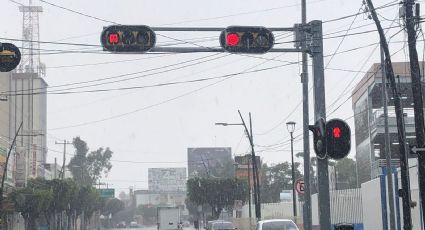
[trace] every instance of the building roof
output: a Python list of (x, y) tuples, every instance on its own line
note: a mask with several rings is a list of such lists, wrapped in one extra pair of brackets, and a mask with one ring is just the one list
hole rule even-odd
[[(381, 79), (382, 77), (380, 65), (382, 65), (379, 63), (374, 63), (365, 74), (364, 76), (355, 87), (353, 91), (352, 92), (352, 102), (354, 107), (355, 102), (367, 91), (368, 87), (374, 83), (376, 79)], [(410, 77), (410, 63), (408, 62), (392, 62), (393, 69), (395, 76), (399, 75), (401, 77), (406, 77), (404, 78)], [(425, 64), (425, 62), (418, 62), (421, 67), (421, 70)], [(421, 72), (423, 72), (422, 69)]]

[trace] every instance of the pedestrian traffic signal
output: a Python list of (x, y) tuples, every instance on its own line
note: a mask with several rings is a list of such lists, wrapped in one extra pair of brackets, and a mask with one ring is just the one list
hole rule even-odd
[(325, 158), (326, 156), (326, 135), (325, 128), (326, 124), (325, 119), (321, 118), (316, 121), (314, 125), (309, 125), (309, 128), (313, 133), (314, 149), (316, 153), (316, 155), (320, 158)]
[(269, 51), (273, 47), (274, 43), (274, 36), (271, 31), (264, 27), (242, 26), (230, 26), (221, 32), (220, 39), (220, 43), (222, 48), (231, 53), (265, 53)]
[(326, 122), (326, 148), (327, 154), (330, 158), (335, 159), (341, 159), (347, 156), (350, 151), (351, 145), (351, 132), (350, 128), (346, 122), (340, 119), (333, 119)]
[(112, 25), (114, 26), (105, 27), (101, 34), (101, 42), (104, 50), (114, 52), (147, 52), (155, 46), (156, 40), (156, 36), (153, 30), (147, 26), (141, 25), (133, 26), (135, 25)]

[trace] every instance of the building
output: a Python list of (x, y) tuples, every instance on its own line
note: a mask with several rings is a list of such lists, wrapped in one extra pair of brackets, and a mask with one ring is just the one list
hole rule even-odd
[[(47, 150), (46, 145), (47, 111), (47, 100), (46, 95), (47, 83), (35, 73), (25, 72), (27, 73), (19, 73), (9, 72), (7, 73), (0, 73), (0, 136), (2, 140), (0, 143), (0, 149), (8, 150), (18, 128), (22, 121), (22, 127), (17, 137), (15, 147), (11, 158), (8, 165), (10, 168), (10, 183), (20, 187), (24, 186), (29, 178), (44, 177), (44, 165), (46, 161)], [(5, 151), (0, 151), (3, 157), (0, 157), (0, 162), (4, 161)]]
[(234, 177), (234, 167), (230, 147), (211, 148), (205, 147), (207, 148), (188, 148), (188, 174), (189, 178), (200, 177)]
[[(254, 184), (253, 175), (253, 165), (252, 158), (251, 154), (248, 154), (244, 156), (235, 156), (235, 161), (236, 165), (235, 170), (235, 177), (240, 179), (244, 179), (246, 180), (249, 175), (250, 181), (250, 185), (252, 189)], [(259, 156), (256, 156), (256, 162), (259, 172), (261, 168), (261, 160)], [(259, 178), (260, 180), (260, 185), (261, 183), (261, 178)]]
[(150, 192), (162, 192), (160, 193), (169, 192), (186, 191), (186, 182), (187, 178), (186, 173), (186, 168), (148, 168), (148, 186)]
[(44, 175), (45, 179), (50, 180), (60, 178), (60, 175), (62, 166), (61, 166), (56, 163), (45, 163), (44, 166)]
[[(385, 166), (384, 118), (383, 113), (382, 90), (382, 75), (379, 63), (374, 63), (352, 92), (352, 106), (354, 114), (356, 148), (356, 153), (358, 185), (377, 177), (381, 172), (381, 166)], [(402, 105), (404, 108), (405, 122), (407, 142), (411, 145), (415, 145), (415, 129), (413, 107), (413, 100), (411, 88), (410, 66), (408, 62), (397, 62), (393, 64), (395, 75), (400, 77), (395, 81), (399, 82), (398, 86), (401, 93)], [(394, 103), (391, 90), (388, 88), (388, 125), (390, 136), (390, 148), (393, 166), (399, 167), (399, 148)], [(409, 158), (416, 157), (409, 154)], [(421, 87), (425, 87), (424, 82)]]

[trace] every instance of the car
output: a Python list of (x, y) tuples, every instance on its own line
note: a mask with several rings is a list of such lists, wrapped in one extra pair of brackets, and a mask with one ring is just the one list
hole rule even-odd
[(190, 222), (188, 221), (183, 221), (183, 227), (186, 228), (190, 227)]
[(211, 224), (211, 229), (209, 230), (234, 230), (236, 229), (232, 222), (226, 221), (216, 221)]
[(126, 228), (126, 223), (125, 222), (121, 222), (117, 224), (116, 227), (119, 228)]
[(139, 226), (139, 224), (137, 222), (134, 221), (130, 222), (130, 223), (129, 227), (132, 228), (138, 228)]
[(258, 222), (256, 228), (256, 230), (299, 230), (299, 229), (295, 223), (292, 220), (288, 219), (272, 219), (268, 220), (263, 220)]

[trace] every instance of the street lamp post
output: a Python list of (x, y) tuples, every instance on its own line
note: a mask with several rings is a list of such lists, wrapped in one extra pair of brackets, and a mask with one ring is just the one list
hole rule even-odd
[(249, 122), (250, 128), (249, 130), (240, 112), (239, 110), (238, 112), (241, 119), (242, 123), (215, 123), (215, 125), (228, 126), (243, 126), (248, 137), (251, 148), (251, 160), (253, 167), (252, 166), (253, 171), (254, 193), (254, 199), (256, 218), (257, 220), (261, 220), (261, 202), (260, 195), (259, 176), (258, 169), (256, 159), (254, 147), (253, 137), (252, 126), (251, 113), (249, 113)]
[(297, 215), (297, 214), (295, 190), (295, 170), (294, 163), (293, 144), (293, 133), (295, 128), (295, 124), (297, 123), (291, 121), (286, 123), (288, 132), (290, 133), (291, 143), (291, 152), (292, 170), (292, 180), (293, 204), (293, 213), (295, 219)]

